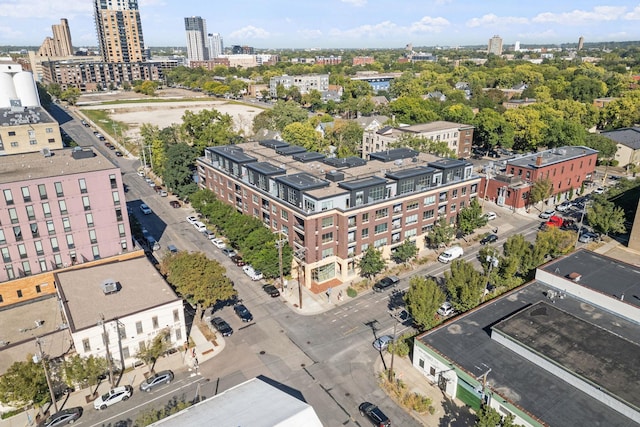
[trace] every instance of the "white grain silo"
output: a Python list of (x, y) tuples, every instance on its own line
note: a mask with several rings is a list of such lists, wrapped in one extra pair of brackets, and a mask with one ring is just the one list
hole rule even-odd
[(21, 101), (23, 107), (38, 107), (40, 104), (37, 88), (32, 72), (22, 71), (15, 74), (13, 78), (14, 83), (17, 96)]
[(0, 72), (0, 108), (10, 108), (10, 100), (14, 99), (18, 99), (15, 88), (12, 75), (8, 73), (4, 72)]

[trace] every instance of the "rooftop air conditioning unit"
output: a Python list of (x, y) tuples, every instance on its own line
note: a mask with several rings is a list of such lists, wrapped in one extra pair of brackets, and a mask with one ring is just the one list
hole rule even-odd
[(102, 284), (102, 288), (105, 295), (107, 295), (118, 292), (119, 290), (119, 283), (112, 279), (106, 279)]

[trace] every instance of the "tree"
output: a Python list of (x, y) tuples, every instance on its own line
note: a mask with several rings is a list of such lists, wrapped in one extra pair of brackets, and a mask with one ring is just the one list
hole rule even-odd
[(42, 365), (33, 361), (32, 355), (28, 355), (26, 361), (22, 362), (14, 362), (0, 378), (0, 402), (16, 406), (22, 406), (32, 404), (40, 406), (50, 401), (50, 395), (46, 379), (45, 372)]
[(256, 132), (262, 129), (275, 130), (282, 131), (288, 124), (296, 122), (302, 122), (306, 121), (309, 115), (307, 111), (302, 108), (296, 103), (292, 101), (279, 101), (270, 109), (265, 110), (254, 118), (253, 131)]
[(433, 248), (437, 248), (448, 244), (453, 238), (455, 234), (455, 230), (449, 225), (445, 217), (441, 217), (434, 225), (433, 229), (431, 230), (426, 238), (429, 244)]
[(395, 115), (396, 119), (400, 122), (409, 124), (424, 123), (435, 121), (441, 117), (431, 108), (431, 105), (428, 101), (416, 96), (410, 97), (401, 97), (391, 102), (388, 107), (390, 109), (391, 113)]
[(529, 202), (532, 204), (545, 201), (551, 197), (553, 189), (553, 185), (552, 181), (548, 178), (542, 178), (533, 183), (529, 196)]
[(588, 147), (598, 151), (598, 159), (609, 159), (613, 158), (617, 150), (616, 142), (600, 134), (593, 134), (589, 133), (586, 137), (584, 145)]
[(460, 210), (458, 217), (458, 229), (465, 235), (471, 234), (475, 230), (480, 227), (486, 225), (488, 220), (482, 213), (482, 208), (477, 200), (478, 199), (473, 199), (468, 206)]
[(442, 112), (443, 118), (448, 121), (459, 123), (469, 123), (473, 120), (474, 116), (473, 110), (469, 107), (463, 104), (454, 104), (444, 108)]
[(622, 208), (603, 198), (596, 198), (593, 202), (587, 209), (587, 213), (586, 214), (589, 224), (593, 226), (595, 230), (606, 235), (613, 233), (624, 233), (626, 230), (625, 225), (625, 214)]
[(53, 98), (54, 97), (59, 98), (62, 92), (62, 90), (60, 84), (56, 83), (51, 83), (47, 86), (47, 90)]
[(193, 146), (197, 151), (197, 155), (202, 155), (206, 147), (225, 145), (229, 144), (238, 138), (239, 134), (233, 130), (233, 118), (228, 114), (222, 114), (218, 111), (214, 109), (202, 110), (196, 114), (188, 110), (183, 114), (181, 129), (184, 141)]
[(507, 416), (503, 416), (497, 412), (494, 408), (484, 404), (483, 403), (477, 415), (477, 419), (474, 427), (522, 427), (519, 425), (514, 424), (514, 416), (511, 414)]
[(507, 122), (503, 115), (492, 109), (486, 108), (480, 111), (471, 122), (475, 127), (473, 136), (475, 145), (490, 147), (500, 146), (506, 148), (512, 147), (513, 143), (514, 133), (513, 126)]
[(392, 254), (392, 259), (397, 263), (407, 263), (417, 255), (418, 249), (415, 243), (407, 239), (400, 245), (396, 247)]
[(146, 80), (134, 86), (134, 91), (140, 93), (145, 94), (149, 96), (156, 96), (155, 90), (156, 91), (158, 87), (158, 83), (152, 81)]
[(195, 318), (200, 319), (203, 308), (215, 305), (219, 301), (224, 301), (236, 296), (237, 292), (233, 287), (232, 283), (225, 275), (226, 269), (216, 261), (208, 259), (204, 253), (190, 253), (186, 251), (182, 251), (164, 258), (161, 263), (161, 271), (166, 277), (168, 282), (174, 286), (179, 294), (197, 305)]
[(525, 151), (534, 150), (539, 146), (544, 144), (545, 133), (547, 125), (542, 119), (540, 113), (537, 109), (529, 107), (519, 107), (521, 108), (510, 109), (505, 112), (504, 116), (507, 121), (514, 129), (514, 139), (513, 148)]
[(197, 157), (195, 149), (184, 143), (180, 143), (169, 146), (166, 152), (166, 164), (163, 177), (164, 182), (169, 190), (181, 197), (188, 196), (197, 190), (197, 186), (193, 180), (193, 173), (191, 169)]
[(162, 356), (170, 347), (170, 341), (171, 333), (169, 328), (164, 328), (156, 334), (152, 340), (146, 342), (144, 346), (141, 346), (139, 350), (136, 354), (137, 358), (145, 362), (145, 364), (150, 365), (150, 371), (152, 371), (158, 358)]
[(463, 312), (472, 309), (478, 305), (486, 284), (484, 277), (476, 270), (472, 264), (462, 259), (456, 259), (451, 264), (450, 271), (445, 271), (445, 283), (448, 293), (451, 297), (451, 303), (456, 311)]
[(536, 249), (544, 253), (553, 258), (567, 254), (573, 250), (575, 245), (576, 237), (574, 232), (562, 230), (556, 227), (549, 227), (545, 230), (537, 233), (535, 245)]
[(407, 309), (414, 319), (415, 323), (423, 329), (429, 329), (438, 324), (439, 320), (435, 315), (436, 311), (442, 304), (446, 298), (445, 294), (434, 280), (417, 274), (410, 279), (410, 286), (404, 297)]
[(362, 127), (358, 125), (356, 121), (336, 120), (332, 128), (330, 128), (325, 136), (329, 143), (335, 147), (337, 156), (341, 158), (358, 155), (358, 152), (362, 143), (363, 131)]
[(367, 249), (358, 263), (361, 275), (366, 278), (370, 279), (374, 276), (379, 273), (383, 270), (385, 266), (385, 262), (382, 257), (382, 253), (370, 245)]
[(322, 142), (319, 134), (310, 123), (306, 122), (305, 123), (296, 122), (286, 125), (282, 131), (282, 136), (284, 140), (293, 144), (302, 146), (303, 147), (310, 151), (315, 151), (319, 152), (323, 151)]
[(67, 89), (61, 93), (59, 98), (64, 101), (65, 101), (71, 105), (75, 105), (77, 101), (81, 94), (80, 90), (78, 88), (72, 87)]
[(98, 384), (100, 378), (108, 369), (108, 363), (106, 359), (101, 357), (90, 356), (86, 358), (76, 354), (66, 358), (63, 365), (63, 371), (67, 385), (72, 386), (79, 384), (85, 384), (92, 386)]

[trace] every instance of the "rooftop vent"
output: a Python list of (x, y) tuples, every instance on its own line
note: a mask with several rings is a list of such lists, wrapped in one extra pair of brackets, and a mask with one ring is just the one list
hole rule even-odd
[(119, 283), (113, 279), (106, 279), (102, 284), (102, 289), (105, 295), (107, 295), (115, 293), (119, 291), (121, 287)]
[(568, 275), (568, 278), (574, 282), (579, 282), (582, 276), (581, 274), (576, 272), (573, 272)]

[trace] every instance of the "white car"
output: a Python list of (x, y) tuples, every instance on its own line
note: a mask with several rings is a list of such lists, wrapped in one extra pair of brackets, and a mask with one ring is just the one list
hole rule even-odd
[(194, 225), (197, 221), (198, 223), (198, 218), (194, 216), (187, 216), (186, 219), (189, 224)]
[(152, 210), (144, 203), (140, 205), (140, 209), (144, 215), (148, 215), (152, 213)]
[(537, 216), (542, 219), (548, 219), (552, 216), (554, 215), (555, 211), (553, 210), (547, 210), (543, 212), (542, 212)]
[(199, 232), (203, 232), (207, 230), (207, 228), (205, 224), (199, 221), (196, 221), (193, 225)]
[(444, 317), (448, 316), (452, 314), (453, 314), (454, 310), (450, 302), (446, 301), (441, 306), (437, 311), (437, 314)]
[(251, 280), (255, 281), (260, 280), (263, 278), (263, 274), (259, 271), (255, 270), (254, 269), (251, 265), (246, 265), (242, 267), (244, 273), (251, 278)]
[(605, 190), (603, 187), (600, 187), (596, 188), (593, 192), (593, 193), (598, 194), (602, 194), (606, 191)]
[(216, 238), (214, 239), (211, 240), (211, 241), (213, 245), (220, 249), (225, 249), (226, 247), (226, 245), (222, 239)]
[(556, 210), (559, 212), (564, 212), (568, 210), (571, 206), (572, 205), (571, 202), (567, 202), (569, 201), (565, 202), (564, 202), (556, 206)]
[(486, 212), (485, 215), (484, 215), (487, 220), (493, 220), (497, 218), (497, 216), (495, 212)]
[(94, 409), (104, 409), (112, 405), (121, 401), (126, 401), (132, 394), (132, 386), (119, 386), (121, 387), (116, 387), (110, 390), (106, 393), (97, 398), (94, 402)]

